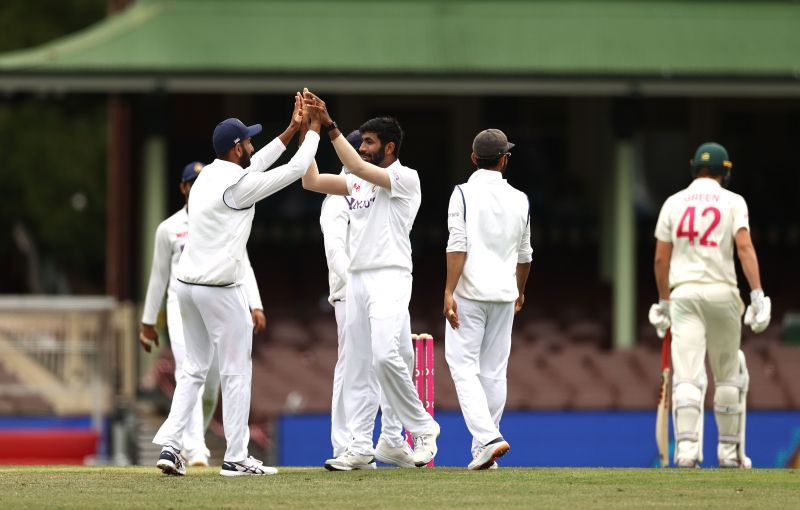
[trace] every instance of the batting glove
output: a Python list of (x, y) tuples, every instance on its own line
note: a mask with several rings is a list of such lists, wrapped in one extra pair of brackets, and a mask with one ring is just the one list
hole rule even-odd
[(658, 303), (651, 306), (648, 315), (649, 322), (656, 330), (659, 338), (663, 338), (666, 332), (671, 326), (671, 321), (669, 307), (670, 301), (666, 299), (661, 299)]
[(771, 318), (771, 302), (770, 298), (765, 296), (762, 289), (755, 289), (750, 294), (751, 304), (747, 307), (744, 318), (744, 324), (750, 327), (753, 332), (758, 334), (764, 331), (769, 325)]

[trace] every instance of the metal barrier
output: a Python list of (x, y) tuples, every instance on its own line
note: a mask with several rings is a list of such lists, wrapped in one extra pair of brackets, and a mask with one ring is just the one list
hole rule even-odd
[(0, 368), (17, 382), (0, 381), (0, 394), (11, 396), (27, 392), (41, 398), (52, 410), (52, 414), (63, 415), (87, 414), (93, 417), (93, 424), (99, 431), (101, 416), (110, 414), (116, 397), (134, 398), (137, 381), (134, 307), (128, 303), (118, 303), (111, 297), (47, 296), (1, 296), (0, 304)]

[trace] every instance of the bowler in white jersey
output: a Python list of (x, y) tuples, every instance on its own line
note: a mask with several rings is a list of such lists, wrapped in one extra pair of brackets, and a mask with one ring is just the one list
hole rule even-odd
[[(160, 224), (156, 230), (153, 258), (143, 313), (139, 340), (144, 350), (150, 353), (153, 343), (158, 347), (159, 337), (154, 325), (166, 291), (167, 296), (166, 305), (167, 313), (166, 317), (171, 349), (175, 362), (175, 381), (183, 377), (183, 366), (186, 352), (182, 324), (175, 287), (177, 281), (175, 277), (176, 268), (188, 236), (188, 223), (187, 204)], [(204, 436), (217, 404), (219, 388), (218, 366), (212, 365), (203, 388), (202, 394), (193, 410), (184, 433), (183, 452), (189, 466), (208, 466), (210, 453), (206, 445)], [(244, 286), (255, 327), (254, 332), (258, 333), (264, 329), (266, 321), (254, 274), (248, 260)], [(187, 203), (190, 189), (203, 167), (201, 162), (191, 162), (184, 167), (179, 188)]]
[(345, 454), (326, 462), (326, 468), (333, 470), (365, 469), (375, 458), (371, 438), (374, 425), (375, 386), (370, 383), (369, 369), (373, 366), (385, 401), (412, 437), (414, 443), (413, 462), (419, 468), (434, 459), (439, 426), (425, 410), (413, 385), (406, 350), (411, 351), (409, 311), (412, 280), (411, 249), (409, 235), (421, 201), (421, 190), (417, 172), (401, 164), (398, 158), (403, 133), (395, 119), (384, 117), (372, 119), (361, 126), (362, 142), (359, 155), (341, 134), (319, 98), (306, 92), (306, 104), (309, 111), (320, 110), (337, 154), (344, 165), (351, 173), (346, 176), (326, 174), (320, 175), (314, 163), (303, 178), (304, 188), (328, 194), (347, 196), (350, 213), (350, 262), (347, 287), (346, 352), (345, 384), (348, 422), (352, 424), (353, 441)]
[[(328, 267), (330, 292), (329, 301), (334, 308), (337, 325), (338, 347), (338, 356), (334, 372), (331, 417), (331, 437), (334, 459), (343, 455), (347, 450), (353, 439), (347, 417), (347, 402), (344, 395), (352, 394), (352, 390), (345, 388), (345, 369), (347, 365), (345, 324), (346, 320), (346, 295), (347, 271), (350, 264), (349, 231), (350, 215), (348, 198), (343, 196), (329, 195), (323, 200), (320, 216), (326, 259)], [(404, 437), (401, 424), (384, 400), (381, 406), (383, 411), (381, 421), (381, 436), (375, 450), (375, 457), (378, 461), (400, 467), (414, 468), (413, 453)], [(356, 149), (362, 144), (361, 133), (357, 130), (350, 133), (347, 137), (348, 142)], [(371, 462), (365, 465), (348, 467), (358, 469), (373, 469), (376, 463)], [(375, 372), (370, 370), (370, 383), (379, 388)], [(409, 348), (404, 357), (409, 365), (414, 361)], [(379, 401), (372, 401), (373, 415), (377, 412)], [(344, 167), (340, 175), (346, 175), (347, 171)], [(410, 330), (403, 334), (410, 339)], [(378, 388), (369, 394), (380, 393)]]
[(757, 257), (751, 240), (747, 205), (741, 196), (724, 188), (728, 181), (732, 165), (724, 146), (711, 142), (700, 145), (691, 164), (693, 180), (689, 187), (669, 197), (662, 207), (655, 230), (656, 244), (654, 268), (660, 303), (651, 306), (649, 320), (661, 335), (670, 327), (672, 336), (671, 353), (673, 372), (672, 408), (676, 446), (674, 463), (679, 467), (698, 467), (702, 462), (703, 406), (707, 381), (704, 362), (707, 350), (710, 367), (715, 381), (714, 409), (719, 432), (717, 452), (720, 467), (751, 467), (751, 462), (745, 453), (745, 428), (746, 400), (749, 378), (743, 353), (739, 350), (741, 339), (741, 318), (744, 307), (738, 291), (733, 257), (734, 245), (750, 289), (751, 304), (745, 313), (745, 323), (757, 333), (765, 330), (770, 321), (771, 303), (762, 290)]
[(223, 404), (223, 422), (227, 444), (221, 476), (274, 475), (277, 470), (248, 455), (252, 363), (251, 359), (253, 323), (242, 286), (246, 272), (246, 246), (253, 220), (255, 203), (299, 179), (312, 162), (319, 142), (320, 114), (316, 111), (310, 111), (310, 131), (292, 159), (285, 165), (266, 171), (276, 161), (302, 123), (302, 101), (298, 93), (290, 125), (281, 135), (255, 154), (250, 138), (261, 131), (261, 125), (247, 126), (237, 119), (227, 119), (216, 126), (212, 140), (217, 159), (205, 167), (195, 183), (189, 198), (189, 237), (176, 271), (178, 300), (183, 321), (186, 346), (185, 377), (178, 382), (169, 416), (152, 441), (163, 446), (157, 465), (165, 474), (185, 475), (185, 466), (180, 455), (183, 433), (216, 351), (218, 355)]
[(531, 258), (529, 203), (526, 195), (512, 187), (503, 177), (513, 145), (501, 130), (488, 129), (479, 133), (473, 141), (471, 158), (477, 169), (466, 183), (456, 186), (451, 196), (448, 211), (447, 279), (445, 287), (443, 313), (449, 325), (445, 325), (445, 346), (446, 358), (456, 389), (462, 413), (473, 439), (468, 470), (490, 469), (496, 466), (496, 459), (508, 452), (510, 446), (501, 435), (499, 427), (507, 397), (507, 369), (511, 346), (511, 334), (514, 315), (523, 307), (525, 287), (530, 270)]

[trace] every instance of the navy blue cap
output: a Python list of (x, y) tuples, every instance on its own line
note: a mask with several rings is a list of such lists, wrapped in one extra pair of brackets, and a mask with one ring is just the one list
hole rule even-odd
[(262, 128), (261, 124), (255, 124), (251, 126), (247, 126), (236, 118), (229, 118), (219, 123), (214, 130), (212, 141), (216, 155), (222, 155), (230, 149), (237, 143), (252, 137), (261, 132)]
[(359, 130), (352, 130), (346, 137), (346, 139), (357, 152), (362, 144), (362, 136)]
[(200, 172), (205, 165), (197, 160), (186, 165), (183, 170), (181, 181), (182, 183), (194, 181), (198, 176)]

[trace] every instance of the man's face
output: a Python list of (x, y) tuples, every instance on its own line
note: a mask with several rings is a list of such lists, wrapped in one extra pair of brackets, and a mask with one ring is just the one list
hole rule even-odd
[(250, 165), (251, 161), (251, 155), (255, 152), (250, 138), (249, 138), (242, 141), (237, 144), (240, 148), (241, 152), (240, 158), (238, 163), (242, 168), (246, 168)]
[(380, 165), (383, 161), (385, 157), (385, 148), (382, 144), (376, 133), (372, 132), (364, 132), (362, 135), (362, 142), (359, 150), (362, 160), (366, 161), (375, 165)]

